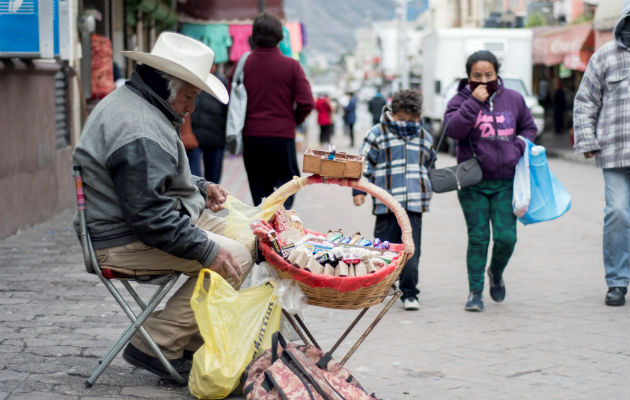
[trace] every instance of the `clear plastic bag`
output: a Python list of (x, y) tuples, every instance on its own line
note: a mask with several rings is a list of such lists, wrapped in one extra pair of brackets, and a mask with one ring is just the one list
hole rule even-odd
[[(295, 281), (286, 279), (281, 279), (273, 267), (271, 267), (266, 261), (254, 266), (251, 271), (243, 282), (240, 288), (245, 288), (255, 286), (259, 286), (271, 281), (282, 304), (284, 310), (290, 314), (297, 315), (304, 320), (303, 313), (307, 306), (306, 297), (300, 287)], [(281, 319), (280, 328), (282, 335), (291, 341), (299, 338), (293, 327), (283, 315)]]
[(273, 215), (284, 202), (285, 198), (264, 199), (262, 203), (256, 207), (248, 205), (229, 194), (223, 206), (228, 212), (226, 219), (226, 225), (224, 235), (239, 242), (248, 248), (251, 254), (254, 254), (255, 238), (249, 225), (258, 218), (266, 221), (270, 220)]
[(515, 168), (515, 175), (513, 185), (513, 200), (512, 202), (514, 215), (518, 218), (521, 218), (528, 210), (531, 197), (530, 178), (530, 165), (529, 158), (530, 150), (533, 145), (532, 142), (519, 136), (518, 138), (525, 142), (526, 146), (523, 156), (519, 160)]

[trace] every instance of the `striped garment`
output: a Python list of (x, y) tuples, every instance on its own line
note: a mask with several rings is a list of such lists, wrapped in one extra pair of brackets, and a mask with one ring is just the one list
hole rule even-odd
[[(630, 167), (630, 48), (621, 41), (622, 29), (624, 25), (623, 17), (614, 29), (615, 40), (607, 43), (603, 46), (591, 57), (574, 101), (574, 153), (596, 152), (596, 163), (598, 167), (607, 168)], [(622, 30), (628, 30), (627, 26)]]
[[(432, 152), (432, 136), (423, 130), (421, 123), (396, 122), (391, 119), (390, 114), (391, 109), (387, 108), (382, 114), (380, 124), (374, 126), (365, 136), (361, 152), (366, 157), (366, 161), (363, 175), (371, 182), (389, 192), (408, 212), (429, 212), (429, 204), (432, 194), (428, 174), (428, 165)], [(373, 214), (377, 215), (386, 214), (389, 209), (379, 200), (374, 198)]]

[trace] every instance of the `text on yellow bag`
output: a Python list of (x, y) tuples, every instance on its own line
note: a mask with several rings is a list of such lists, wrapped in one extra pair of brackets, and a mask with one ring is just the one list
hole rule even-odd
[[(281, 315), (281, 305), (271, 283), (236, 291), (217, 273), (208, 269), (201, 269), (191, 301), (191, 307), (195, 315), (204, 343), (193, 355), (193, 364), (188, 383), (191, 394), (198, 398), (209, 399), (221, 399), (226, 397), (239, 385), (242, 374), (250, 362), (271, 346), (271, 338), (274, 332), (279, 330)], [(209, 288), (206, 292), (204, 281), (206, 275), (210, 276)]]

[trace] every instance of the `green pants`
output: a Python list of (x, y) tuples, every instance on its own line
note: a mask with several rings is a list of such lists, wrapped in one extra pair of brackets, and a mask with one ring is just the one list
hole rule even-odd
[(493, 246), (490, 270), (497, 279), (501, 277), (513, 252), (516, 242), (516, 218), (512, 212), (513, 179), (502, 179), (500, 180), (485, 180), (473, 186), (458, 191), (458, 198), (463, 211), (467, 226), (468, 234), (467, 264), (469, 287), (470, 291), (482, 291), (484, 286), (484, 275), (490, 238), (489, 224), (492, 223)]

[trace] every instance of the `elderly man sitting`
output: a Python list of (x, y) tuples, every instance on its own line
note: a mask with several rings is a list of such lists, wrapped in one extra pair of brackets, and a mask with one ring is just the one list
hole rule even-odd
[[(124, 55), (141, 63), (127, 82), (100, 102), (90, 114), (73, 155), (73, 161), (83, 168), (85, 198), (89, 205), (87, 216), (88, 226), (99, 262), (103, 268), (133, 270), (180, 271), (193, 276), (204, 266), (216, 271), (236, 287), (251, 268), (252, 260), (248, 250), (242, 244), (221, 235), (226, 221), (206, 211), (206, 207), (215, 212), (221, 209), (228, 192), (222, 187), (191, 174), (185, 150), (179, 135), (179, 127), (185, 115), (194, 111), (194, 98), (202, 89), (226, 104), (229, 97), (224, 86), (210, 72), (214, 55), (208, 47), (194, 39), (168, 32), (160, 35), (151, 53), (123, 52)], [(154, 312), (143, 325), (177, 371), (185, 375), (190, 371), (192, 353), (203, 343), (189, 303), (197, 278), (191, 276), (168, 301), (163, 310)], [(127, 362), (163, 377), (171, 377), (141, 336), (136, 333), (122, 354)]]

